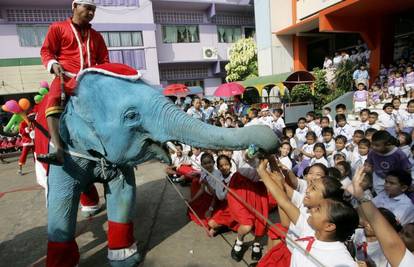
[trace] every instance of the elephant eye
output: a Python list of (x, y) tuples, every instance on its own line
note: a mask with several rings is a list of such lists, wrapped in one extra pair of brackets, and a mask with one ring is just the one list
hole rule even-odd
[(129, 123), (133, 123), (139, 121), (140, 116), (139, 115), (136, 111), (131, 110), (127, 112), (126, 112), (124, 116), (125, 121)]

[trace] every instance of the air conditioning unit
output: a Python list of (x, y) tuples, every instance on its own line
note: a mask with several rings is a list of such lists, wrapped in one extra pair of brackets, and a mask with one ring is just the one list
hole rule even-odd
[(214, 58), (214, 60), (218, 59), (218, 56), (217, 49), (213, 47), (203, 47), (202, 51), (203, 53), (203, 59), (208, 59), (213, 60)]
[(230, 60), (230, 56), (232, 51), (231, 47), (228, 47), (227, 50), (227, 60)]

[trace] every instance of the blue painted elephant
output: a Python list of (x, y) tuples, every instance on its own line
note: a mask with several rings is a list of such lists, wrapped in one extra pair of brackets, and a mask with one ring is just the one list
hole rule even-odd
[(154, 158), (169, 162), (169, 155), (162, 146), (164, 142), (173, 140), (204, 148), (240, 150), (246, 148), (251, 144), (255, 144), (266, 151), (276, 151), (277, 138), (271, 129), (264, 126), (254, 126), (238, 129), (228, 129), (215, 127), (192, 118), (183, 112), (167, 99), (142, 80), (132, 80), (97, 71), (91, 70), (81, 76), (74, 95), (69, 99), (60, 121), (60, 134), (67, 152), (63, 166), (51, 166), (49, 173), (48, 186), (48, 243), (47, 266), (75, 266), (79, 260), (78, 248), (74, 239), (80, 192), (95, 182), (103, 182), (107, 204), (108, 224), (108, 258), (112, 266), (136, 266), (142, 259), (136, 247), (133, 235), (133, 225), (136, 191), (134, 167), (138, 164)]

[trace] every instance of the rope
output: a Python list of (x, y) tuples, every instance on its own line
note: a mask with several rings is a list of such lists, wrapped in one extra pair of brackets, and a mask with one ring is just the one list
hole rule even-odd
[[(264, 221), (270, 226), (274, 226), (275, 224), (269, 220), (269, 219), (264, 216), (253, 207), (245, 201), (242, 199), (231, 189), (217, 177), (207, 170), (197, 162), (190, 158), (191, 161), (198, 167), (207, 173), (211, 177), (221, 184), (230, 193), (239, 201), (243, 204), (252, 212), (258, 217), (262, 219)], [(276, 227), (274, 227), (274, 229), (288, 240), (305, 256), (310, 258), (315, 264), (321, 267), (325, 267), (325, 265), (323, 264), (317, 259), (307, 251), (303, 248), (293, 239), (281, 231)], [(176, 151), (175, 147), (171, 142), (167, 142), (167, 145), (171, 150)]]

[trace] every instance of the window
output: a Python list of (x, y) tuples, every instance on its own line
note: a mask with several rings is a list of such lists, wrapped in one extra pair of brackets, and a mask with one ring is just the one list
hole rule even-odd
[(110, 47), (128, 47), (143, 46), (143, 41), (142, 34), (141, 30), (136, 32), (101, 32), (107, 46)]
[(43, 43), (48, 30), (48, 26), (44, 25), (17, 25), (17, 33), (19, 38), (19, 42), (21, 47), (38, 47), (42, 46)]
[(166, 43), (194, 43), (199, 42), (199, 33), (198, 26), (196, 25), (164, 25), (166, 26), (162, 26), (163, 36), (163, 42)]
[(110, 50), (109, 53), (110, 62), (117, 63), (122, 63), (130, 66), (136, 69), (146, 69), (145, 53), (145, 49), (129, 49), (127, 50)]
[(217, 26), (218, 39), (220, 43), (233, 43), (238, 41), (242, 36), (241, 37), (242, 30), (241, 32), (241, 27), (227, 26)]
[(183, 84), (190, 87), (197, 86), (204, 88), (204, 80), (170, 80), (169, 83), (174, 84)]

